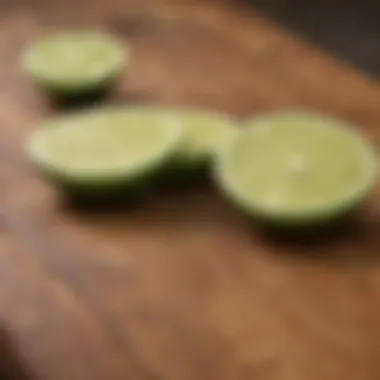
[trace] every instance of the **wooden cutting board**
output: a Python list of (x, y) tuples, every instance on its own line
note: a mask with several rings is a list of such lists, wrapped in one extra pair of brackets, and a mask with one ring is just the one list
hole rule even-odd
[(109, 102), (144, 102), (165, 105), (199, 105), (241, 116), (287, 107), (300, 106), (327, 112), (354, 123), (377, 145), (380, 141), (380, 88), (377, 83), (275, 26), (255, 12), (222, 2), (201, 0), (195, 2), (155, 0), (149, 1), (86, 0), (53, 2), (20, 0), (1, 2), (0, 29), (0, 126), (0, 218), (0, 315), (18, 348), (21, 359), (36, 380), (262, 380), (374, 380), (380, 377), (380, 213), (379, 194), (375, 195), (356, 223), (335, 237), (310, 245), (290, 245), (263, 237), (220, 199), (213, 188), (195, 188), (187, 191), (160, 195), (133, 209), (94, 213), (82, 212), (66, 207), (55, 192), (30, 169), (23, 153), (24, 140), (41, 119), (63, 111), (54, 109), (24, 78), (18, 65), (20, 51), (29, 40), (55, 26), (80, 25), (104, 27), (130, 41), (134, 61)]

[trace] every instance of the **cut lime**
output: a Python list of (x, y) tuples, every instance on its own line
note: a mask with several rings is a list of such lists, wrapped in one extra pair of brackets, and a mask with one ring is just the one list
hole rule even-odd
[(31, 159), (48, 177), (75, 195), (83, 195), (90, 198), (93, 196), (112, 197), (117, 193), (126, 197), (151, 185), (160, 169), (165, 166), (177, 152), (183, 137), (182, 128), (175, 119), (167, 115), (161, 117), (139, 112), (105, 109), (71, 115), (49, 122), (31, 136), (28, 147)]
[(279, 225), (290, 226), (300, 226), (321, 224), (344, 215), (360, 204), (374, 187), (377, 169), (375, 154), (370, 144), (343, 123), (324, 116), (301, 113), (284, 113), (255, 119), (248, 122), (245, 129), (219, 155), (216, 168), (216, 178), (222, 189), (231, 200), (247, 213), (259, 219)]
[(112, 83), (120, 73), (125, 63), (127, 56), (124, 48), (118, 40), (111, 36), (103, 33), (92, 31), (65, 31), (45, 36), (31, 44), (26, 50), (23, 57), (23, 66), (26, 72), (40, 85), (55, 94), (71, 96), (100, 90)]
[[(236, 125), (231, 117), (220, 113), (213, 112), (197, 109), (183, 109), (158, 108), (148, 107), (149, 112), (153, 112), (163, 115), (167, 114), (174, 118), (183, 126), (184, 132), (184, 138), (182, 146), (178, 153), (176, 159), (172, 161), (172, 165), (167, 170), (168, 175), (164, 182), (170, 183), (187, 182), (201, 176), (206, 172), (217, 151), (223, 146), (230, 141), (237, 131)], [(140, 108), (144, 113), (144, 107)]]
[(203, 162), (210, 160), (220, 148), (222, 146), (228, 142), (236, 132), (235, 126), (231, 118), (224, 115), (197, 110), (188, 110), (186, 111), (177, 111), (176, 116), (182, 123), (185, 129), (185, 139), (182, 152), (184, 160), (196, 163)]
[(174, 172), (175, 182), (186, 182), (189, 180), (206, 176), (215, 157), (218, 151), (230, 141), (237, 132), (236, 126), (231, 118), (225, 115), (198, 110), (184, 110), (182, 111), (177, 111), (176, 116), (183, 126), (185, 135), (184, 143), (178, 155), (175, 164)]

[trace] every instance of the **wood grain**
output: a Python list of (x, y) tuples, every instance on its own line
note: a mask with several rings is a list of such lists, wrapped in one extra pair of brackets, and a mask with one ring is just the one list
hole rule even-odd
[(35, 378), (41, 380), (114, 380), (132, 378), (138, 380), (243, 380), (247, 379), (282, 380), (373, 380), (379, 378), (380, 326), (379, 198), (377, 193), (351, 228), (332, 239), (312, 245), (290, 245), (267, 239), (241, 219), (212, 189), (200, 188), (180, 193), (161, 195), (134, 208), (117, 212), (85, 213), (66, 207), (55, 192), (30, 169), (23, 152), (24, 141), (41, 119), (58, 112), (23, 77), (18, 64), (21, 48), (37, 35), (57, 26), (80, 25), (103, 27), (128, 40), (133, 53), (133, 62), (108, 102), (141, 102), (168, 105), (198, 105), (242, 116), (280, 108), (298, 106), (321, 110), (356, 123), (363, 133), (376, 144), (380, 143), (379, 123), (380, 87), (375, 82), (275, 26), (258, 14), (225, 2), (188, 1), (67, 1), (56, 4), (45, 0), (30, 2), (1, 2), (0, 45), (0, 80), (3, 90), (0, 96), (1, 133), (0, 144), (0, 224), (0, 314), (18, 347), (20, 356)]

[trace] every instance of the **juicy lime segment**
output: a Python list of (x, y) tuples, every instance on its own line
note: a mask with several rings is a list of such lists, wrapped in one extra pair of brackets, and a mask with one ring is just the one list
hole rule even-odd
[(199, 109), (183, 108), (177, 109), (142, 106), (137, 108), (140, 112), (161, 115), (167, 115), (175, 119), (182, 125), (184, 132), (184, 138), (180, 154), (184, 160), (193, 161), (201, 161), (209, 159), (212, 156), (236, 134), (237, 130), (235, 123), (230, 117), (226, 115)]
[(141, 113), (148, 113), (157, 115), (159, 117), (166, 115), (174, 119), (182, 126), (184, 137), (176, 156), (171, 162), (162, 174), (160, 184), (172, 186), (188, 184), (191, 181), (196, 182), (207, 177), (211, 163), (219, 150), (232, 139), (237, 132), (236, 125), (232, 119), (226, 115), (194, 108), (181, 108), (177, 109), (173, 108), (141, 106), (137, 108)]
[(183, 148), (183, 155), (189, 159), (196, 159), (208, 158), (212, 155), (215, 154), (218, 149), (229, 141), (235, 133), (236, 129), (231, 119), (227, 116), (199, 111), (178, 112), (177, 116), (183, 125), (185, 133), (185, 138)]
[(218, 164), (218, 177), (223, 188), (231, 198), (246, 210), (261, 217), (283, 222), (305, 221), (333, 216), (337, 213), (343, 212), (357, 204), (373, 187), (376, 174), (375, 156), (369, 144), (338, 121), (322, 116), (303, 114), (283, 114), (259, 118), (247, 123), (247, 127), (221, 155)]
[(90, 87), (96, 87), (104, 84), (118, 75), (122, 69), (127, 57), (122, 45), (116, 39), (109, 35), (98, 32), (88, 31), (72, 31), (68, 32), (59, 32), (42, 38), (33, 43), (26, 51), (23, 58), (23, 64), (26, 71), (38, 82), (48, 88), (57, 91), (67, 92), (84, 90)]
[(167, 181), (171, 185), (179, 184), (184, 185), (191, 181), (195, 181), (207, 178), (211, 167), (218, 151), (231, 140), (237, 131), (232, 119), (225, 115), (198, 110), (187, 110), (179, 111), (174, 113), (184, 129), (184, 138), (182, 146), (178, 153), (177, 158), (172, 167), (172, 172)]
[(132, 112), (112, 112), (108, 111), (96, 111), (75, 115), (68, 116), (50, 123), (36, 132), (29, 141), (29, 152), (32, 160), (45, 172), (58, 182), (77, 187), (97, 188), (101, 187), (106, 188), (119, 184), (127, 184), (133, 187), (136, 181), (142, 179), (147, 180), (175, 154), (182, 140), (182, 129), (176, 121), (168, 116), (159, 118)]

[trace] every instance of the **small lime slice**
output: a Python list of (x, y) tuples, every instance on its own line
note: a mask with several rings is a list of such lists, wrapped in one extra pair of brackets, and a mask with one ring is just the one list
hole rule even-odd
[(185, 184), (190, 180), (202, 179), (207, 177), (210, 168), (218, 151), (230, 141), (237, 132), (236, 126), (230, 117), (222, 114), (209, 112), (200, 110), (184, 110), (174, 113), (184, 128), (185, 138), (182, 148), (179, 152), (175, 166), (172, 172), (173, 184), (181, 183)]
[(148, 106), (141, 106), (137, 108), (142, 112), (154, 113), (164, 115), (169, 115), (177, 120), (184, 127), (184, 140), (182, 145), (181, 154), (184, 160), (196, 163), (210, 160), (220, 148), (230, 141), (237, 131), (236, 124), (231, 117), (221, 113), (214, 112), (193, 108), (163, 108)]
[(112, 36), (97, 31), (66, 31), (51, 34), (41, 38), (30, 45), (26, 50), (23, 56), (23, 66), (26, 72), (39, 84), (54, 93), (67, 94), (85, 92), (102, 88), (112, 82), (120, 73), (127, 59), (127, 55), (124, 48), (120, 42)]
[(175, 119), (167, 115), (160, 117), (146, 113), (105, 109), (70, 115), (47, 123), (33, 134), (28, 143), (28, 151), (33, 162), (54, 181), (67, 188), (82, 191), (87, 194), (100, 192), (107, 197), (107, 192), (112, 189), (134, 190), (142, 184), (149, 184), (162, 167), (175, 155), (183, 139), (182, 128)]
[(230, 140), (236, 134), (236, 128), (231, 118), (225, 115), (197, 110), (189, 110), (185, 111), (179, 111), (175, 114), (185, 128), (185, 139), (182, 151), (184, 159), (195, 162), (206, 161), (212, 158), (218, 150)]
[[(163, 115), (169, 115), (177, 120), (183, 126), (184, 132), (184, 139), (181, 148), (178, 152), (176, 159), (172, 161), (172, 164), (167, 171), (168, 176), (163, 181), (172, 184), (176, 184), (202, 177), (207, 171), (218, 150), (230, 141), (237, 132), (236, 124), (232, 118), (222, 113), (212, 112), (194, 108), (160, 108), (148, 107), (149, 112), (153, 112)], [(141, 107), (141, 112), (144, 112), (144, 107)]]
[(377, 171), (375, 155), (370, 145), (360, 136), (340, 122), (324, 116), (301, 113), (284, 113), (248, 121), (245, 128), (219, 156), (216, 170), (218, 182), (229, 198), (249, 214), (267, 221), (285, 225), (301, 225), (326, 222), (350, 211), (362, 201), (373, 188)]

